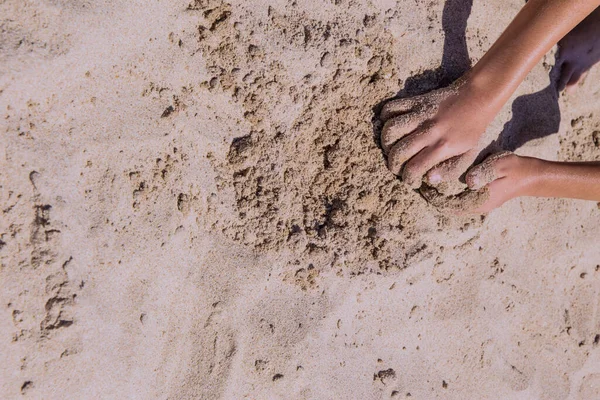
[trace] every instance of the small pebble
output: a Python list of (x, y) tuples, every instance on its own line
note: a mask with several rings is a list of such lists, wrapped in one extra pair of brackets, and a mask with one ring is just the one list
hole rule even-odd
[(330, 52), (325, 52), (322, 57), (320, 63), (321, 67), (328, 68), (332, 66), (333, 64), (333, 57)]

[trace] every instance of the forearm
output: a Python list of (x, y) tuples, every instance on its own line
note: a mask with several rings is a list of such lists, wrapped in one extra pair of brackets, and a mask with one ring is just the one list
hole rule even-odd
[(530, 71), (541, 58), (547, 52), (564, 36), (588, 15), (594, 11), (600, 4), (600, 0), (530, 0), (520, 11), (503, 33), (484, 56), (477, 63), (468, 74), (469, 84), (480, 90), (484, 98), (482, 104), (494, 114), (502, 107)]
[(600, 162), (557, 162), (535, 159), (530, 159), (534, 183), (525, 191), (524, 195), (540, 197), (556, 197), (600, 201)]

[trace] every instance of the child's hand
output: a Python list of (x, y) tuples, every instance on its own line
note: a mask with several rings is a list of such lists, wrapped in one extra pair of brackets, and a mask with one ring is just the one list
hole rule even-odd
[(381, 145), (388, 159), (388, 167), (393, 174), (402, 175), (402, 180), (414, 188), (421, 186), (423, 176), (430, 185), (435, 186), (442, 182), (457, 179), (475, 159), (477, 153), (473, 150), (490, 121), (495, 117), (495, 109), (490, 106), (489, 93), (477, 88), (467, 80), (459, 80), (449, 87), (411, 98), (390, 101), (384, 107), (381, 113), (381, 118), (385, 123), (381, 135)]
[(528, 195), (535, 182), (536, 172), (532, 161), (536, 159), (518, 156), (510, 152), (504, 152), (491, 155), (481, 163), (470, 169), (466, 175), (466, 180), (467, 184), (471, 190), (479, 190), (483, 189), (487, 191), (488, 196), (484, 203), (476, 208), (467, 211), (471, 213), (486, 213), (502, 205), (507, 201), (519, 196)]

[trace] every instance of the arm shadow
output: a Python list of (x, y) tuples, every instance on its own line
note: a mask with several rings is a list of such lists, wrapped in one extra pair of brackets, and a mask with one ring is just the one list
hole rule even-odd
[(546, 137), (558, 132), (561, 120), (557, 83), (560, 71), (560, 63), (557, 57), (554, 66), (550, 72), (550, 83), (543, 89), (537, 92), (520, 96), (514, 100), (511, 107), (512, 117), (504, 126), (497, 139), (484, 149), (480, 154), (479, 160), (491, 153), (503, 150), (515, 151), (530, 141)]

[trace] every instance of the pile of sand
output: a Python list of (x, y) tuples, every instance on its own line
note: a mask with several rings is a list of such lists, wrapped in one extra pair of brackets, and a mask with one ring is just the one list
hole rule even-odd
[[(600, 284), (599, 211), (596, 203), (562, 200), (518, 199), (487, 217), (444, 214), (389, 173), (378, 142), (380, 102), (395, 96), (421, 93), (451, 82), (488, 48), (521, 6), (521, 2), (347, 0), (246, 2), (211, 0), (164, 2), (8, 0), (0, 5), (0, 133), (0, 281), (2, 289), (0, 392), (2, 398), (284, 398), (288, 399), (367, 398), (460, 399), (469, 398), (548, 399), (592, 399), (600, 395)], [(549, 76), (555, 58), (550, 54), (539, 64), (489, 128), (482, 144), (551, 159), (600, 159), (597, 68), (574, 96), (558, 98)]]

